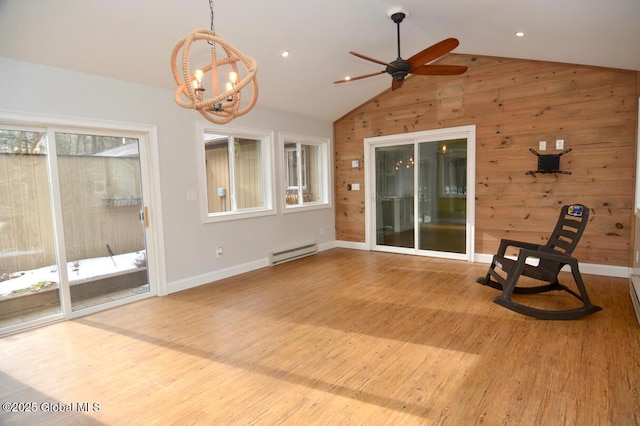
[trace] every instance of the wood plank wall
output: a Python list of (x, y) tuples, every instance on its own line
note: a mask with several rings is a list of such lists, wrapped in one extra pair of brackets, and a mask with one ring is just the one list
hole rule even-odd
[[(476, 125), (476, 253), (494, 254), (501, 238), (544, 242), (555, 223), (561, 204), (582, 203), (593, 209), (590, 223), (575, 254), (581, 262), (622, 266), (631, 266), (633, 232), (636, 144), (640, 82), (639, 72), (535, 61), (453, 54), (441, 59), (440, 64), (464, 64), (470, 68), (464, 75), (443, 77), (412, 77), (396, 92), (387, 90), (334, 122), (335, 160), (336, 236), (339, 241), (365, 242), (364, 163), (363, 138), (467, 125)], [(536, 169), (538, 161), (528, 148), (538, 149), (538, 141), (548, 141), (547, 153), (555, 153), (555, 139), (564, 139), (565, 147), (574, 150), (561, 158), (561, 168), (573, 174), (524, 175), (526, 171)], [(346, 184), (361, 182), (361, 192), (347, 191)], [(350, 161), (360, 159), (360, 167), (352, 170)], [(381, 87), (390, 83), (390, 78), (381, 78)]]

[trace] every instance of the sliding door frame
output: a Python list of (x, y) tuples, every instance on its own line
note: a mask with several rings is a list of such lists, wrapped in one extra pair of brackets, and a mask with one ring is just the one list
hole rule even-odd
[[(476, 125), (456, 127), (368, 138), (364, 139), (365, 198), (365, 244), (368, 250), (376, 250), (436, 257), (473, 261), (475, 253), (475, 170), (476, 148)], [(375, 149), (379, 147), (410, 144), (414, 144), (414, 158), (417, 158), (418, 144), (426, 142), (437, 142), (456, 139), (467, 139), (467, 166), (466, 241), (465, 253), (456, 253), (421, 250), (417, 247), (407, 248), (377, 245), (376, 234), (376, 172)], [(418, 185), (417, 178), (414, 174), (414, 198), (418, 200)], [(416, 222), (419, 215), (419, 203), (414, 202), (414, 221)]]
[(99, 135), (129, 137), (138, 139), (143, 204), (142, 208), (147, 213), (145, 231), (148, 266), (147, 272), (150, 292), (74, 311), (72, 309), (66, 268), (61, 268), (60, 296), (62, 308), (61, 314), (13, 327), (8, 327), (7, 332), (32, 327), (47, 322), (63, 319), (71, 319), (148, 297), (167, 294), (161, 204), (159, 182), (159, 158), (156, 126), (141, 124), (23, 113), (0, 111), (0, 125), (16, 128), (36, 128), (46, 133), (49, 154), (47, 156), (50, 191), (52, 199), (52, 211), (55, 246), (58, 264), (66, 265), (66, 250), (62, 225), (61, 197), (59, 184), (54, 133), (59, 132), (89, 133)]

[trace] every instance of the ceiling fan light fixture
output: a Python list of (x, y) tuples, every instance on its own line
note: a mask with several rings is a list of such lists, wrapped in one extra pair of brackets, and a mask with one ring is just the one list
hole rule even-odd
[(521, 31), (517, 31), (516, 33), (515, 31), (515, 36), (518, 37), (524, 37), (525, 35), (525, 33)]
[(385, 69), (377, 72), (336, 81), (334, 83), (341, 83), (358, 80), (385, 73), (392, 77), (392, 82), (391, 89), (395, 90), (401, 87), (406, 76), (410, 74), (425, 75), (458, 75), (467, 71), (468, 67), (460, 65), (431, 65), (430, 63), (443, 56), (449, 53), (459, 45), (459, 41), (454, 38), (448, 38), (424, 49), (406, 60), (402, 58), (400, 46), (400, 25), (403, 20), (407, 16), (407, 12), (398, 8), (388, 10), (387, 14), (396, 25), (397, 29), (397, 49), (398, 53), (397, 57), (394, 61), (388, 62), (369, 57), (354, 51), (349, 51), (349, 53), (362, 59), (385, 66)]

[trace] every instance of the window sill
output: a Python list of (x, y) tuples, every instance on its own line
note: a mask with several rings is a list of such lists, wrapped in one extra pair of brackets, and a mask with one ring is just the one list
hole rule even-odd
[(220, 213), (208, 214), (203, 218), (202, 223), (214, 223), (246, 219), (262, 217), (274, 215), (277, 213), (274, 209), (264, 209), (262, 210), (243, 211), (237, 212), (224, 212)]
[(283, 213), (288, 214), (286, 213), (291, 213), (309, 211), (331, 208), (331, 203), (307, 203), (300, 205), (284, 205)]

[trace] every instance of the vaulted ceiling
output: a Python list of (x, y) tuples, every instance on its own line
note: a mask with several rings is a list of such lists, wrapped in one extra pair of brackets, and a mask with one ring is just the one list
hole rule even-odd
[[(295, 113), (331, 122), (390, 86), (390, 76), (384, 75), (338, 85), (332, 83), (346, 75), (358, 75), (380, 71), (383, 67), (347, 54), (350, 49), (384, 61), (393, 61), (397, 57), (396, 26), (386, 14), (400, 7), (409, 13), (401, 27), (402, 57), (407, 58), (428, 46), (448, 37), (458, 37), (461, 45), (452, 52), (571, 63), (640, 71), (640, 0), (428, 0), (269, 0), (213, 0), (215, 29), (217, 34), (257, 61), (259, 88), (258, 106)], [(171, 89), (175, 87), (170, 68), (170, 54), (177, 41), (195, 29), (210, 27), (209, 1), (203, 0), (0, 0), (0, 56)], [(525, 38), (514, 37), (516, 31), (526, 32)], [(291, 51), (287, 59), (280, 57), (283, 50)]]

